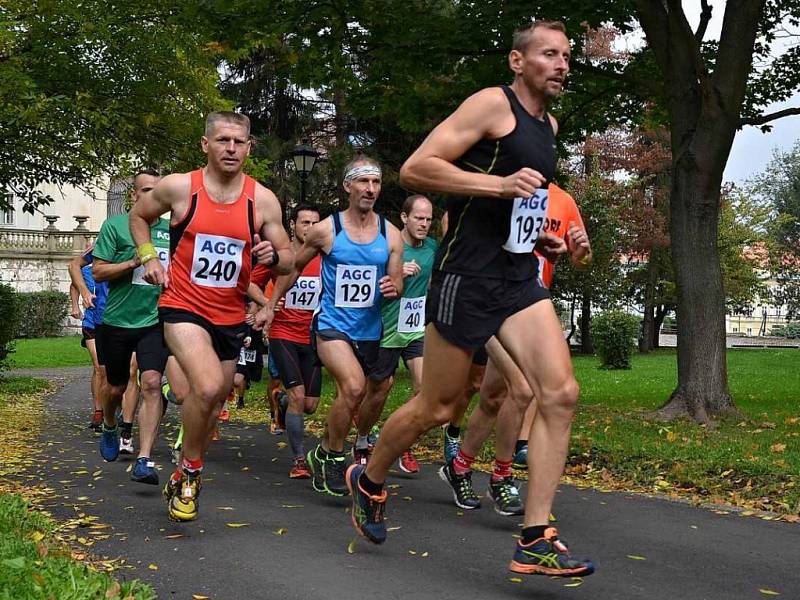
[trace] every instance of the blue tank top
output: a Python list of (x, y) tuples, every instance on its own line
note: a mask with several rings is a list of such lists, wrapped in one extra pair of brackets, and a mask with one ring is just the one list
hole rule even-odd
[(353, 242), (348, 236), (341, 222), (341, 213), (332, 214), (335, 237), (330, 253), (322, 256), (321, 269), (322, 292), (319, 311), (314, 321), (315, 331), (332, 330), (345, 334), (353, 341), (381, 340), (382, 328), (378, 283), (385, 274), (389, 251), (385, 219), (379, 215), (379, 232), (373, 241), (364, 244)]
[(108, 286), (107, 282), (96, 283), (92, 274), (92, 268), (91, 263), (81, 269), (82, 275), (85, 283), (90, 292), (95, 294), (94, 308), (85, 308), (82, 323), (82, 327), (92, 329), (103, 323), (103, 315), (105, 308)]

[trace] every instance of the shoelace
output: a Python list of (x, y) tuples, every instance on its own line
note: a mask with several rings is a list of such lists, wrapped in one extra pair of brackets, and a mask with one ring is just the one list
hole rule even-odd
[(456, 476), (456, 480), (459, 492), (463, 497), (474, 498), (478, 496), (475, 492), (471, 483), (471, 471), (461, 476)]

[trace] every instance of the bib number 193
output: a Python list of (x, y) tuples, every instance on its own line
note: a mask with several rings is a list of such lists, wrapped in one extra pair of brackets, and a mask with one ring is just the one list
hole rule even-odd
[(517, 197), (514, 201), (510, 222), (509, 236), (502, 248), (512, 253), (528, 253), (532, 252), (546, 218), (548, 194), (546, 189), (539, 189), (531, 196), (527, 198)]

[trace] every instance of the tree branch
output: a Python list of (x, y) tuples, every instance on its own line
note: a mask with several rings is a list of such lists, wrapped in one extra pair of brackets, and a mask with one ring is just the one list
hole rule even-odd
[(758, 126), (787, 116), (800, 115), (800, 107), (793, 107), (791, 108), (783, 109), (775, 112), (741, 119), (740, 124), (741, 126), (748, 125)]
[(702, 8), (700, 16), (700, 20), (697, 31), (695, 33), (695, 38), (698, 44), (702, 43), (704, 37), (706, 33), (708, 24), (712, 16), (713, 7), (709, 4), (707, 0), (701, 0), (701, 6)]

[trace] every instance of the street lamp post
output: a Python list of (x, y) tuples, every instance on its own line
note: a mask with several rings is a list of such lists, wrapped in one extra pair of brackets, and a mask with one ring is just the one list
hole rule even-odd
[(301, 203), (305, 203), (306, 199), (306, 185), (308, 177), (312, 171), (316, 161), (320, 154), (309, 144), (307, 139), (304, 139), (300, 145), (294, 148), (291, 154), (297, 171), (300, 177), (301, 185)]

